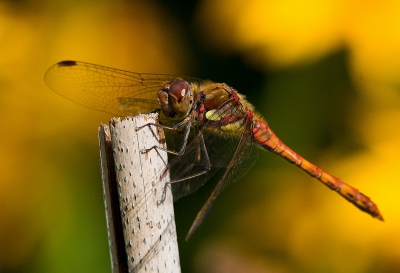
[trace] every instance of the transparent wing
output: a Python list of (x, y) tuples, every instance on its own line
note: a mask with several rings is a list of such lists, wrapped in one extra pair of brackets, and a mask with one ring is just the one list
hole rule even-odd
[[(93, 64), (76, 61), (62, 61), (49, 68), (45, 75), (45, 82), (52, 90), (64, 97), (74, 102), (89, 108), (109, 113), (117, 116), (136, 115), (140, 113), (148, 113), (159, 108), (157, 97), (157, 93), (160, 89), (162, 84), (181, 77), (175, 75), (142, 73), (137, 73)], [(184, 80), (191, 81), (198, 81), (198, 79), (187, 77), (183, 77)]]
[(247, 131), (243, 131), (242, 136), (238, 145), (224, 173), (215, 187), (215, 188), (197, 215), (191, 227), (186, 236), (187, 241), (191, 236), (197, 229), (204, 220), (210, 211), (215, 200), (222, 190), (230, 183), (237, 180), (245, 174), (254, 164), (258, 154), (255, 146), (251, 141), (252, 137), (250, 131), (246, 130)]
[[(210, 120), (202, 127), (200, 132), (194, 132), (194, 137), (187, 147), (183, 155), (174, 157), (169, 164), (171, 181), (184, 180), (176, 183), (172, 183), (172, 188), (174, 201), (195, 191), (211, 178), (220, 168), (228, 168), (228, 174), (222, 182), (222, 189), (230, 183), (242, 177), (252, 166), (256, 160), (258, 155), (257, 150), (252, 141), (251, 135), (247, 118), (247, 113), (245, 113), (242, 106), (232, 101), (224, 105), (210, 117)], [(233, 117), (236, 122), (237, 126), (235, 131), (225, 132), (221, 130), (226, 124), (227, 120), (232, 121)], [(202, 175), (195, 176), (207, 170), (208, 162), (211, 168)], [(237, 151), (240, 147), (240, 152)]]
[[(193, 139), (187, 147), (183, 155), (174, 157), (168, 164), (170, 171), (170, 177), (171, 181), (180, 181), (172, 184), (172, 189), (174, 200), (175, 202), (182, 197), (191, 194), (203, 185), (220, 169), (228, 165), (229, 159), (233, 157), (234, 147), (238, 144), (240, 137), (231, 135), (229, 139), (209, 130), (202, 130), (202, 132)], [(211, 169), (206, 168), (209, 164)], [(204, 144), (202, 144), (202, 137), (204, 140)]]

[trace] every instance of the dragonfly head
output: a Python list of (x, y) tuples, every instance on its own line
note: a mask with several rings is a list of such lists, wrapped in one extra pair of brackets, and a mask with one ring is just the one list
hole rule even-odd
[(182, 117), (187, 116), (191, 108), (193, 101), (193, 94), (187, 82), (186, 82), (181, 79), (177, 79), (173, 81), (165, 84), (164, 84), (163, 88), (158, 93), (158, 100), (160, 104), (162, 112), (168, 117)]

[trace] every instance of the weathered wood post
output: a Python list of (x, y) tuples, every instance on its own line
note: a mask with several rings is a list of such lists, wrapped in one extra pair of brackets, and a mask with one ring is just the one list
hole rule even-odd
[(128, 117), (122, 120), (115, 118), (110, 121), (109, 125), (102, 125), (99, 129), (99, 135), (101, 166), (104, 198), (108, 230), (110, 252), (112, 267), (112, 272), (180, 272), (179, 257), (174, 217), (172, 193), (168, 187), (165, 201), (159, 205), (163, 192), (165, 183), (169, 178), (169, 173), (160, 180), (160, 175), (165, 169), (167, 162), (167, 156), (166, 152), (154, 149), (142, 155), (141, 150), (157, 145), (165, 145), (164, 134), (160, 128), (147, 126), (136, 132), (136, 127), (152, 122), (156, 122), (157, 114), (151, 114), (134, 117)]

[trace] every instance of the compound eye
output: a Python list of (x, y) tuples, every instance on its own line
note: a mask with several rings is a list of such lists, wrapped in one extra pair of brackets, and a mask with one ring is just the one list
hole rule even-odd
[(179, 102), (185, 97), (188, 92), (188, 84), (185, 82), (181, 80), (175, 80), (170, 84), (169, 93), (170, 94), (174, 96), (177, 100)]

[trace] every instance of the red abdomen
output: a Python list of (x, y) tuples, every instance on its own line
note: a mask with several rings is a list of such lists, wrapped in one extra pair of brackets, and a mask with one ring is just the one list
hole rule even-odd
[(341, 195), (360, 209), (377, 218), (383, 221), (383, 218), (378, 209), (376, 204), (371, 201), (369, 197), (366, 196), (356, 189), (345, 183), (338, 178), (331, 175), (315, 165), (311, 163), (296, 153), (284, 144), (269, 127), (267, 123), (261, 120), (253, 120), (253, 132), (254, 139), (258, 145), (267, 150), (271, 151), (297, 166), (301, 169), (319, 180), (331, 189), (336, 191)]

